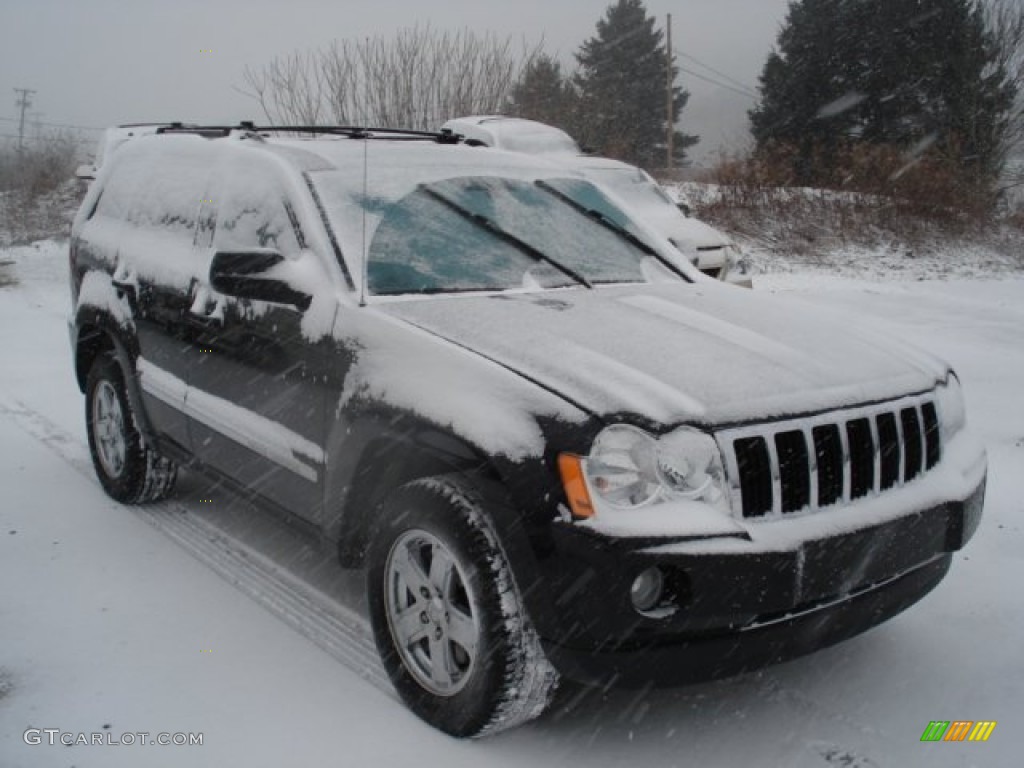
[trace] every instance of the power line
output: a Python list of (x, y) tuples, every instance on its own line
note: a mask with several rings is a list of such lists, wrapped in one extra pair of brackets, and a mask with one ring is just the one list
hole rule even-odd
[(709, 65), (691, 55), (677, 49), (673, 49), (676, 54), (691, 61), (718, 76), (742, 90), (746, 91), (751, 95), (756, 96), (754, 89), (744, 83)]
[[(106, 130), (105, 128), (89, 126), (85, 126), (70, 124), (46, 122), (41, 121), (37, 124), (50, 127), (59, 127), (93, 131), (101, 131)], [(18, 118), (15, 118), (0, 116), (0, 121), (11, 122), (19, 122)]]
[(757, 96), (750, 92), (738, 89), (725, 83), (699, 73), (684, 67), (680, 66), (680, 71), (685, 72), (690, 75), (697, 78), (756, 101), (759, 100)]
[(683, 66), (678, 64), (679, 70), (699, 79), (756, 101), (760, 98), (751, 88), (702, 62), (694, 57), (674, 48), (673, 53), (678, 56), (695, 61), (698, 65), (711, 71), (730, 82), (726, 82)]
[(19, 139), (26, 142), (61, 143), (68, 142), (86, 145), (91, 145), (95, 142), (89, 139), (71, 138), (66, 139), (58, 137), (29, 136), (19, 137), (19, 134), (13, 133), (0, 133), (0, 138)]

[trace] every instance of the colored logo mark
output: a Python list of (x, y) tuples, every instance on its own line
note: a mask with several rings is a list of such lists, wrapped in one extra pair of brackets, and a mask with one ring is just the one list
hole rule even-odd
[(926, 728), (920, 740), (924, 742), (933, 742), (942, 741), (953, 742), (974, 741), (983, 742), (988, 740), (997, 725), (997, 721), (931, 721)]

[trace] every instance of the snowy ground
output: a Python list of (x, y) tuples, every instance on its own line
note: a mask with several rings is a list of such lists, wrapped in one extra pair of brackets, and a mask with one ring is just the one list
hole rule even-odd
[[(483, 742), (461, 743), (434, 732), (405, 711), (382, 680), (361, 614), (360, 576), (341, 572), (312, 542), (194, 477), (186, 477), (175, 501), (145, 509), (125, 508), (106, 499), (91, 474), (82, 421), (82, 398), (73, 384), (66, 332), (66, 253), (60, 243), (0, 250), (0, 272), (18, 280), (0, 289), (0, 624), (0, 766), (434, 766), (791, 766), (795, 768), (1020, 765), (1024, 703), (1024, 521), (1024, 278), (931, 280), (921, 270), (888, 283), (872, 268), (865, 279), (799, 272), (757, 278), (754, 288), (849, 314), (851, 323), (879, 324), (952, 360), (964, 381), (971, 421), (990, 447), (989, 496), (982, 528), (937, 591), (902, 616), (839, 647), (746, 677), (668, 691), (570, 692), (561, 705), (537, 723)], [(930, 720), (998, 720), (989, 743), (923, 744), (918, 740)], [(70, 746), (24, 743), (27, 728), (103, 734), (114, 741), (146, 731), (145, 744)], [(203, 746), (149, 745), (161, 733), (203, 733)]]

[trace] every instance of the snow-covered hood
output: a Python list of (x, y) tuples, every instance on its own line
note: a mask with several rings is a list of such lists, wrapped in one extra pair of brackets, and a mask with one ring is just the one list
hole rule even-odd
[(728, 243), (728, 239), (719, 231), (700, 220), (680, 216), (676, 218), (663, 217), (657, 221), (652, 217), (651, 222), (656, 225), (663, 234), (681, 244), (686, 244), (698, 249), (722, 247)]
[(849, 323), (795, 302), (710, 283), (626, 286), (490, 296), (446, 297), (378, 304), (380, 310), (499, 363), (599, 415), (634, 416), (667, 426), (685, 422), (712, 426), (821, 411), (925, 391), (946, 376), (947, 366), (914, 348), (856, 330)]
[(673, 241), (685, 249), (704, 249), (721, 248), (728, 244), (728, 238), (722, 233), (702, 221), (687, 217), (679, 211), (668, 205), (664, 206), (645, 205), (639, 206), (624, 200), (624, 205), (640, 220), (655, 230), (660, 235)]

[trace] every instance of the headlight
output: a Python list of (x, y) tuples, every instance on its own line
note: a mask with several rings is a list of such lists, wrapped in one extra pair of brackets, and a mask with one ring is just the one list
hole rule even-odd
[(721, 464), (717, 446), (711, 438), (705, 434), (691, 429), (680, 429), (658, 440), (657, 464), (658, 474), (663, 486), (672, 496), (696, 500), (711, 500), (721, 481)]
[(684, 499), (708, 503), (728, 513), (729, 507), (721, 456), (716, 443), (710, 435), (695, 429), (684, 427), (657, 439), (640, 429), (624, 425), (613, 425), (601, 431), (594, 443), (589, 456), (579, 463), (588, 490), (594, 495), (598, 508), (603, 503), (619, 509), (634, 509), (661, 501)]
[(590, 488), (604, 501), (621, 508), (635, 508), (651, 502), (658, 496), (661, 485), (657, 470), (657, 446), (653, 437), (634, 427), (621, 425), (608, 427), (600, 433), (593, 445), (589, 459), (585, 462), (585, 472)]
[(936, 389), (936, 403), (943, 444), (964, 428), (966, 423), (966, 416), (961, 387), (956, 375), (952, 373), (948, 376), (946, 384), (940, 384)]

